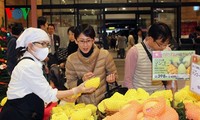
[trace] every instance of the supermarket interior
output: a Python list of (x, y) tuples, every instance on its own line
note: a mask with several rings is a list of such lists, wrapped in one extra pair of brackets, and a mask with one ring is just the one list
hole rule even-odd
[(200, 0), (18, 0), (0, 0), (0, 110), (0, 120), (27, 120), (29, 119), (38, 120), (132, 120), (200, 120), (200, 10)]

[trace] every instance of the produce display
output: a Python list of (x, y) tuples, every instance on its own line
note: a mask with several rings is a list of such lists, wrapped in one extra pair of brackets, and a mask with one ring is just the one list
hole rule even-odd
[[(78, 104), (66, 102), (66, 103), (52, 108), (50, 120), (97, 120), (98, 118), (99, 112), (105, 115), (103, 120), (146, 120), (144, 119), (151, 120), (200, 120), (200, 96), (193, 92), (191, 92), (189, 86), (186, 86), (173, 94), (171, 90), (165, 90), (157, 91), (151, 94), (147, 93), (144, 89), (140, 88), (136, 89), (130, 89), (123, 95), (117, 92), (109, 98), (103, 100), (96, 106), (92, 104), (88, 104), (80, 103)], [(1, 107), (5, 104), (7, 100), (6, 96), (1, 102)]]
[(58, 105), (58, 106), (53, 108), (52, 111), (52, 113), (51, 120), (95, 120), (97, 119), (96, 110), (97, 112), (97, 107), (91, 104), (85, 105), (84, 103), (76, 104), (75, 106), (75, 103), (65, 103), (67, 104), (60, 106), (62, 105)]
[(176, 111), (171, 107), (167, 105), (164, 97), (160, 97), (156, 98), (150, 98), (143, 102), (145, 103), (142, 104), (140, 103), (135, 100), (129, 103), (118, 112), (110, 116), (108, 116), (103, 120), (178, 120), (178, 115)]

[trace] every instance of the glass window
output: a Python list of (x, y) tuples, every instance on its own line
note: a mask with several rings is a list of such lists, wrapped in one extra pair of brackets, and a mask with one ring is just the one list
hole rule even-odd
[(181, 0), (158, 0), (155, 2), (179, 2)]
[(127, 3), (127, 0), (102, 0), (102, 3)]
[(100, 3), (101, 0), (75, 0), (75, 3), (78, 4), (82, 4), (95, 3)]
[(174, 8), (158, 8), (154, 9), (154, 21), (157, 22), (155, 21), (160, 21), (165, 23), (168, 24), (171, 29), (173, 36), (177, 36), (177, 32), (176, 28), (177, 30), (177, 25), (176, 20), (177, 22), (176, 13), (176, 9)]
[(194, 28), (198, 25), (200, 17), (199, 18), (200, 13), (200, 10), (198, 10), (194, 9), (193, 5), (192, 7), (182, 7), (181, 10), (181, 36), (182, 38), (186, 37), (188, 38), (190, 33), (194, 32), (195, 29)]

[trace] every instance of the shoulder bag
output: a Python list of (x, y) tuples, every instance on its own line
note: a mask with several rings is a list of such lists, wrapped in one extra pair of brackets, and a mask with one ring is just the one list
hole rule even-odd
[[(151, 62), (152, 62), (152, 57), (151, 53), (147, 50), (146, 46), (143, 41), (142, 43), (141, 41), (141, 43), (147, 54)], [(163, 84), (166, 88), (167, 82), (167, 81), (162, 81)]]

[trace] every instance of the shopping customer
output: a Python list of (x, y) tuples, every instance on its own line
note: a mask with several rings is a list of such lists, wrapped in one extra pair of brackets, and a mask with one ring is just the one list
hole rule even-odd
[[(148, 31), (148, 33), (146, 37), (143, 42), (137, 44), (132, 47), (128, 52), (126, 56), (125, 63), (125, 71), (124, 86), (128, 87), (129, 88), (135, 88), (133, 89), (141, 88), (145, 89), (147, 92), (151, 93), (155, 92), (154, 91), (166, 89), (165, 88), (162, 81), (153, 81), (152, 78), (152, 63), (147, 53), (151, 54), (152, 54), (152, 51), (161, 51), (165, 49), (168, 46), (169, 42), (172, 38), (172, 34), (170, 28), (164, 23), (153, 23), (155, 24), (151, 25)], [(171, 81), (168, 81), (166, 87), (166, 88), (170, 89), (171, 87)], [(144, 47), (148, 48), (147, 49), (147, 52), (145, 51)]]
[(68, 51), (68, 56), (73, 53), (77, 51), (78, 47), (78, 46), (75, 41), (74, 33), (75, 31), (75, 27), (73, 26), (69, 28), (68, 28), (67, 32), (69, 40), (69, 43), (67, 47)]
[(49, 103), (52, 101), (56, 101), (59, 99), (64, 99), (73, 95), (76, 94), (94, 91), (94, 88), (85, 88), (84, 83), (79, 86), (75, 87), (70, 90), (58, 91), (57, 89), (53, 89), (49, 84), (43, 75), (42, 66), (41, 62), (47, 57), (48, 53), (48, 47), (50, 39), (46, 32), (41, 29), (35, 28), (28, 28), (23, 32), (17, 40), (16, 48), (21, 48), (24, 53), (21, 59), (13, 70), (8, 88), (7, 94), (8, 100), (2, 110), (0, 114), (0, 120), (42, 120), (44, 112), (44, 102)]
[(11, 29), (12, 31), (12, 35), (7, 38), (8, 43), (7, 46), (7, 54), (6, 52), (7, 58), (7, 67), (9, 75), (11, 75), (12, 72), (17, 63), (17, 56), (16, 41), (17, 39), (24, 30), (24, 28), (22, 24), (23, 23), (14, 23)]
[(95, 32), (93, 27), (87, 24), (82, 24), (84, 25), (77, 26), (75, 30), (75, 35), (76, 43), (78, 44), (78, 48), (77, 52), (74, 53), (69, 56), (68, 57), (66, 64), (66, 77), (67, 81), (65, 85), (70, 89), (74, 87), (75, 87), (82, 82), (87, 80), (93, 77), (100, 77), (101, 81), (100, 82), (100, 86), (93, 93), (87, 94), (82, 94), (77, 100), (78, 103), (83, 103), (81, 102), (88, 104), (90, 103), (96, 105), (104, 98), (106, 90), (106, 82), (111, 83), (113, 83), (117, 78), (117, 72), (115, 64), (111, 54), (106, 50), (102, 49), (99, 49), (94, 43), (95, 36)]

